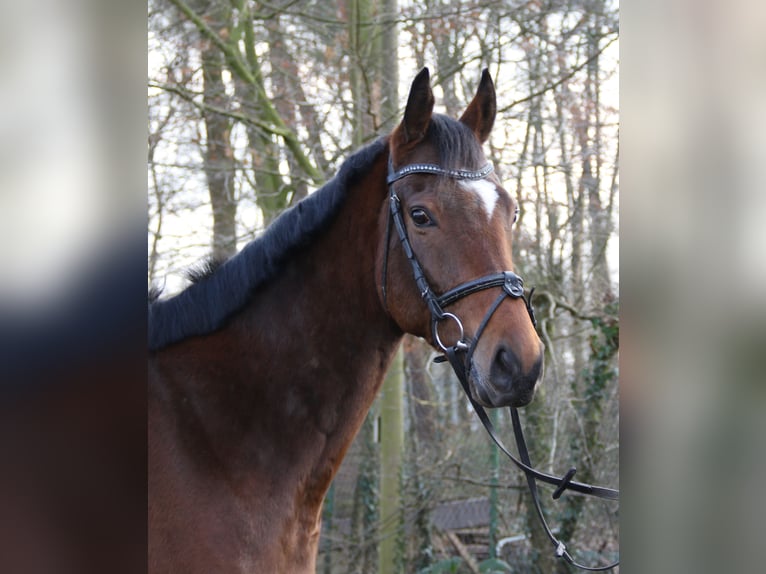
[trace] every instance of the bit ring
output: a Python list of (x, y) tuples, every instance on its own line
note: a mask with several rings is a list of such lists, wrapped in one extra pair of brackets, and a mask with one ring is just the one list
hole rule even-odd
[(442, 341), (439, 335), (438, 326), (441, 321), (447, 318), (452, 319), (458, 326), (460, 333), (457, 342), (455, 343), (455, 347), (465, 350), (469, 347), (464, 341), (464, 329), (461, 321), (457, 316), (446, 311), (441, 318), (433, 321), (433, 329), (432, 327), (435, 342), (441, 350), (446, 352), (448, 348)]

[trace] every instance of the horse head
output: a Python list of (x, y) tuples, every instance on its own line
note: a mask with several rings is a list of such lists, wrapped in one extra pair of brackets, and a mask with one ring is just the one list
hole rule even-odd
[(521, 279), (512, 272), (512, 227), (517, 212), (515, 200), (502, 186), (485, 157), (481, 145), (488, 139), (496, 114), (496, 93), (489, 72), (484, 71), (476, 94), (458, 121), (433, 112), (434, 99), (427, 68), (413, 80), (403, 119), (389, 137), (389, 198), (378, 219), (382, 238), (378, 259), (379, 292), (383, 305), (401, 330), (424, 338), (435, 348), (459, 350), (473, 400), (486, 407), (523, 406), (530, 402), (543, 370), (543, 346), (535, 330), (533, 313), (524, 295)]

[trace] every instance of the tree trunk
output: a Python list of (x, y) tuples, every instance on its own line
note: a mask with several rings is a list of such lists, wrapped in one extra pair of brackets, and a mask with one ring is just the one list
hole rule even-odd
[[(236, 213), (237, 205), (234, 186), (236, 169), (231, 142), (231, 126), (229, 118), (210, 109), (227, 109), (228, 99), (222, 77), (225, 61), (223, 55), (216, 45), (208, 38), (203, 38), (202, 60), (203, 80), (203, 101), (206, 107), (203, 116), (206, 133), (206, 146), (204, 152), (204, 169), (207, 180), (213, 213), (213, 227), (212, 254), (214, 259), (227, 259), (236, 252)], [(227, 33), (231, 13), (226, 2), (211, 4), (208, 12), (210, 27), (221, 36)]]
[(408, 564), (407, 572), (416, 572), (426, 568), (432, 563), (434, 551), (432, 539), (429, 504), (432, 485), (422, 476), (429, 468), (429, 448), (439, 440), (436, 431), (436, 418), (438, 411), (435, 405), (433, 394), (426, 372), (428, 359), (430, 355), (430, 347), (422, 340), (410, 335), (406, 335), (403, 342), (404, 358), (407, 390), (407, 403), (410, 427), (407, 437), (407, 482), (406, 507), (414, 509), (413, 528), (410, 535), (409, 549), (413, 558)]
[(356, 440), (362, 442), (362, 451), (360, 467), (354, 492), (354, 497), (351, 521), (351, 551), (348, 568), (349, 574), (366, 574), (376, 571), (378, 562), (377, 543), (377, 537), (379, 510), (378, 488), (379, 484), (379, 454), (375, 439), (375, 428), (378, 417), (377, 410), (373, 404)]
[[(591, 269), (590, 300), (589, 305), (604, 310), (604, 318), (591, 322), (598, 331), (590, 336), (590, 355), (584, 368), (577, 370), (572, 393), (580, 400), (575, 411), (579, 420), (578, 428), (570, 442), (571, 457), (578, 463), (578, 472), (582, 481), (589, 482), (594, 480), (593, 469), (602, 447), (599, 443), (599, 432), (604, 405), (607, 384), (615, 377), (613, 358), (617, 351), (617, 331), (616, 308), (612, 308), (613, 298), (606, 252), (607, 239), (610, 232), (611, 216), (604, 208), (601, 201), (601, 153), (602, 149), (599, 98), (599, 31), (601, 27), (601, 11), (595, 10), (588, 31), (587, 55), (589, 60), (585, 91), (586, 101), (592, 105), (581, 108), (580, 127), (577, 131), (583, 169), (582, 184), (588, 204), (587, 212), (589, 233), (587, 238)], [(584, 501), (582, 497), (567, 497), (563, 514), (561, 537), (566, 542), (574, 535), (578, 521), (582, 514)]]
[(378, 573), (383, 574), (395, 574), (399, 571), (398, 543), (403, 539), (399, 532), (403, 526), (401, 503), (400, 483), (404, 442), (403, 411), (403, 353), (400, 348), (387, 374), (380, 397), (380, 514), (379, 534), (381, 539), (379, 553)]
[[(393, 574), (403, 572), (404, 549), (404, 533), (403, 508), (401, 492), (402, 470), (402, 454), (404, 447), (404, 364), (403, 359), (404, 351), (400, 349), (383, 384), (381, 403), (381, 486), (380, 531), (381, 539), (378, 570), (379, 574)], [(376, 87), (373, 93), (376, 97), (370, 103), (375, 118), (379, 118), (378, 123), (373, 129), (393, 129), (397, 117), (398, 105), (398, 40), (395, 20), (397, 13), (397, 0), (381, 0), (375, 8), (376, 25), (370, 29), (372, 51), (369, 55), (369, 69), (375, 70), (371, 80)]]
[(404, 358), (404, 366), (408, 390), (408, 400), (410, 404), (410, 426), (419, 444), (430, 444), (438, 440), (436, 425), (437, 410), (434, 405), (434, 396), (426, 372), (428, 367), (427, 363), (431, 353), (431, 348), (422, 340), (410, 335), (406, 335), (403, 342)]
[[(280, 148), (273, 135), (253, 123), (246, 125), (248, 144), (248, 152), (251, 158), (253, 172), (255, 200), (261, 210), (264, 227), (287, 206), (286, 192), (287, 188), (279, 171)], [(265, 101), (265, 89), (259, 61), (255, 49), (256, 38), (253, 29), (253, 17), (246, 2), (239, 0), (239, 15), (238, 38), (244, 45), (245, 62), (252, 77), (257, 86), (238, 75), (233, 73), (235, 92), (241, 104), (241, 110), (253, 119), (263, 123), (268, 123), (268, 116), (265, 111), (270, 102)]]

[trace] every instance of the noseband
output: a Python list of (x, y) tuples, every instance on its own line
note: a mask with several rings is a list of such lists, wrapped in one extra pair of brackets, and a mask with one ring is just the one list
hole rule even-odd
[[(567, 490), (606, 499), (616, 500), (620, 497), (617, 490), (572, 481), (576, 470), (574, 466), (562, 477), (554, 476), (532, 468), (517, 409), (510, 407), (514, 432), (520, 460), (510, 453), (499, 438), (484, 408), (473, 400), (468, 383), (468, 373), (474, 351), (489, 321), (506, 297), (523, 300), (533, 325), (537, 326), (531, 300), (534, 289), (525, 298), (522, 278), (511, 271), (502, 271), (463, 283), (439, 295), (432, 290), (410, 242), (401, 210), (401, 203), (393, 184), (406, 176), (417, 173), (437, 175), (456, 180), (482, 180), (492, 173), (494, 167), (489, 163), (477, 171), (461, 169), (446, 169), (434, 164), (416, 163), (394, 170), (392, 156), (389, 154), (387, 182), (389, 190), (390, 216), (387, 221), (381, 288), (384, 305), (387, 309), (387, 268), (390, 239), (390, 224), (392, 220), (404, 252), (411, 265), (416, 285), (431, 314), (433, 340), (444, 353), (436, 362), (449, 361), (470, 402), (493, 441), (525, 474), (529, 490), (538, 516), (548, 537), (556, 549), (554, 554), (577, 568), (589, 571), (601, 571), (611, 569), (618, 565), (619, 561), (604, 567), (589, 567), (577, 563), (560, 540), (555, 537), (544, 516), (537, 489), (537, 480), (557, 486), (552, 496), (556, 500)], [(462, 322), (455, 314), (444, 311), (444, 308), (471, 294), (494, 287), (502, 287), (501, 293), (490, 307), (471, 341), (466, 341)], [(438, 325), (446, 320), (455, 321), (460, 334), (454, 345), (445, 345), (439, 335)]]

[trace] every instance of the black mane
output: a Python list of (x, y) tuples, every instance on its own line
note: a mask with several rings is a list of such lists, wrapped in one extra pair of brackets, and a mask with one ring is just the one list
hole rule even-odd
[(249, 243), (236, 255), (219, 265), (206, 263), (201, 272), (193, 273), (195, 282), (177, 295), (167, 300), (150, 300), (148, 310), (148, 345), (150, 350), (156, 350), (189, 337), (207, 334), (219, 329), (246, 304), (254, 291), (275, 278), (286, 260), (309, 245), (332, 220), (343, 203), (351, 186), (369, 170), (375, 160), (386, 149), (387, 141), (381, 138), (356, 152), (343, 163), (335, 177), (318, 190), (279, 216), (259, 238)]
[[(380, 138), (349, 157), (341, 166), (336, 176), (320, 189), (280, 215), (261, 237), (249, 243), (237, 255), (222, 263), (208, 261), (188, 274), (194, 283), (177, 295), (167, 300), (158, 300), (158, 292), (150, 293), (148, 322), (149, 350), (156, 350), (189, 337), (208, 334), (224, 326), (226, 321), (244, 307), (255, 290), (274, 279), (286, 261), (298, 251), (308, 246), (330, 223), (344, 201), (350, 186), (367, 172), (375, 160), (387, 147), (387, 139)], [(437, 145), (441, 165), (446, 168), (473, 169), (482, 167), (482, 147), (470, 129), (460, 122), (442, 115), (433, 114), (426, 137)]]
[(226, 258), (220, 258), (220, 259), (210, 256), (197, 264), (186, 270), (185, 275), (190, 282), (194, 284), (201, 282), (211, 276), (226, 262)]

